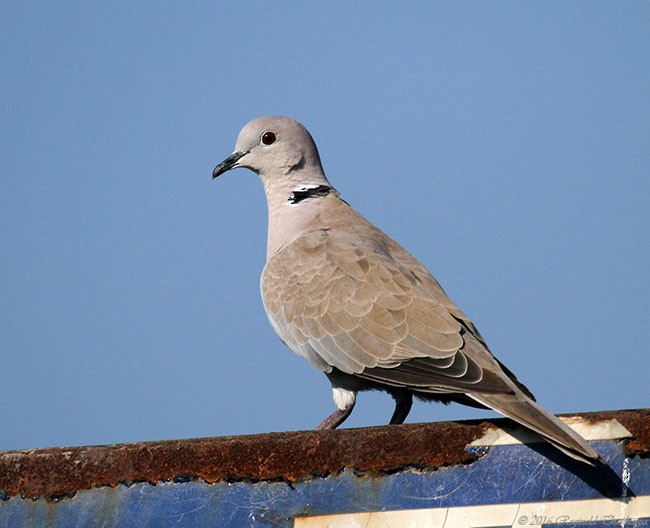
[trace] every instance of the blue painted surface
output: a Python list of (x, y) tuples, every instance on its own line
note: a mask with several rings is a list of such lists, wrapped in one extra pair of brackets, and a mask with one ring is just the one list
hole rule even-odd
[[(413, 469), (389, 475), (356, 475), (352, 470), (324, 478), (314, 478), (290, 485), (281, 482), (267, 483), (225, 483), (207, 484), (201, 481), (159, 483), (155, 486), (145, 483), (81, 491), (72, 498), (56, 502), (15, 498), (0, 502), (0, 528), (33, 527), (69, 528), (76, 525), (84, 528), (135, 527), (231, 527), (290, 528), (295, 516), (391, 510), (602, 498), (602, 494), (587, 482), (589, 475), (583, 471), (580, 476), (545, 457), (553, 455), (553, 449), (540, 444), (538, 453), (523, 445), (492, 447), (483, 458), (469, 465), (424, 471)], [(594, 445), (608, 462), (613, 471), (610, 489), (620, 493), (616, 476), (621, 477), (625, 466), (629, 472), (629, 485), (636, 495), (650, 495), (650, 459), (625, 459), (615, 442), (595, 442)], [(597, 527), (621, 526), (621, 521), (566, 525)], [(629, 522), (624, 526), (649, 526), (648, 521)], [(591, 483), (604, 487), (603, 479), (598, 478)], [(583, 465), (577, 464), (571, 470), (584, 470)]]

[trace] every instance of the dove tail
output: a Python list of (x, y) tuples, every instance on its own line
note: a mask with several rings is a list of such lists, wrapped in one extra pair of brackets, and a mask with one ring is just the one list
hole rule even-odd
[(539, 434), (546, 440), (568, 456), (593, 466), (598, 462), (604, 462), (598, 454), (583, 438), (564, 423), (558, 418), (518, 391), (513, 394), (498, 394), (478, 393), (468, 394), (476, 401), (514, 420)]

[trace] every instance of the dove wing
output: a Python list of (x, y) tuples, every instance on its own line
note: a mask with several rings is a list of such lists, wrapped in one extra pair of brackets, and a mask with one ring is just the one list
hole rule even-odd
[(333, 367), (343, 372), (390, 385), (428, 392), (511, 392), (508, 381), (472, 324), (447, 296), (433, 276), (406, 250), (339, 200), (346, 215), (355, 214), (357, 218), (341, 220), (335, 216), (327, 221), (323, 218), (299, 237), (280, 250), (267, 262), (262, 277), (262, 298), (271, 323), (278, 334), (287, 345), (321, 371), (330, 372)]

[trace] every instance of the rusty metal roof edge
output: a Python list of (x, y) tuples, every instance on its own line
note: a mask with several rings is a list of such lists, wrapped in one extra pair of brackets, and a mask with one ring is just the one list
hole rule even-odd
[[(138, 482), (154, 483), (178, 479), (201, 479), (210, 483), (221, 481), (278, 481), (295, 482), (306, 478), (337, 473), (346, 468), (361, 472), (392, 472), (409, 467), (438, 467), (471, 463), (476, 457), (465, 450), (466, 446), (483, 435), (486, 428), (491, 426), (502, 427), (512, 423), (508, 419), (482, 420), (422, 423), (327, 431), (302, 431), (194, 439), (155, 441), (96, 446), (50, 448), (0, 452), (0, 487), (6, 498), (16, 496), (53, 498), (72, 495), (80, 490)], [(591, 421), (616, 419), (635, 436), (623, 446), (627, 455), (650, 456), (650, 409), (640, 409), (570, 414)]]

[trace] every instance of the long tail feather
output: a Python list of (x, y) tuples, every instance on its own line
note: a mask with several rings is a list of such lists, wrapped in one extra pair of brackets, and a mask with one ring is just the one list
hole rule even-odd
[(583, 438), (554, 415), (544, 409), (524, 394), (517, 390), (514, 394), (494, 394), (484, 393), (480, 394), (474, 393), (468, 395), (480, 403), (514, 420), (539, 434), (550, 443), (569, 456), (593, 466), (598, 462), (604, 462), (598, 454)]

